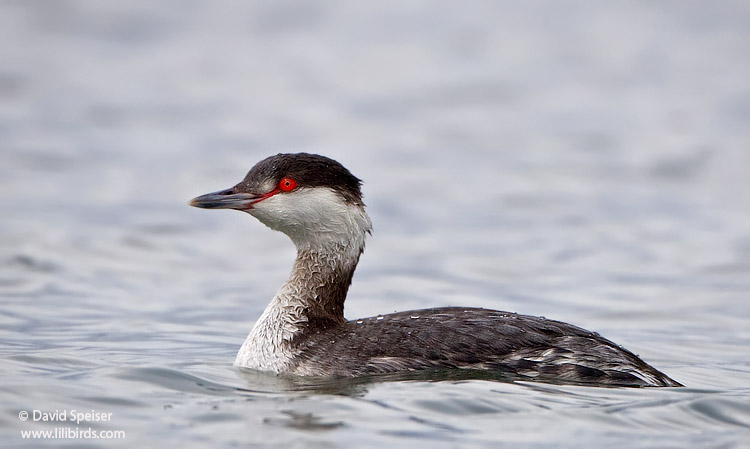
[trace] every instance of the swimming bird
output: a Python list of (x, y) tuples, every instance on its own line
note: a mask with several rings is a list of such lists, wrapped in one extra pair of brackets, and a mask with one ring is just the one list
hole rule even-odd
[(235, 366), (287, 375), (337, 377), (352, 377), (445, 370), (495, 374), (516, 379), (601, 386), (682, 386), (669, 377), (641, 360), (638, 356), (593, 332), (560, 321), (482, 308), (448, 307), (406, 311), (353, 320), (344, 318), (344, 303), (356, 268), (372, 226), (364, 205), (360, 180), (337, 161), (321, 155), (299, 153), (274, 155), (257, 163), (240, 183), (229, 189), (196, 197), (189, 204), (196, 207), (211, 209), (234, 209), (248, 213), (270, 228), (285, 233), (296, 246), (297, 255), (290, 275), (258, 319), (238, 353)]

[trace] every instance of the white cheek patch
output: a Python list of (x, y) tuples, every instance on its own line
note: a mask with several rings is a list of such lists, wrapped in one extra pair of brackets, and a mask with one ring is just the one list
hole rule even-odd
[(370, 230), (371, 222), (361, 207), (347, 202), (334, 190), (327, 188), (303, 188), (289, 193), (279, 193), (254, 205), (249, 213), (271, 228), (285, 233), (299, 246), (310, 246), (335, 240), (346, 243)]

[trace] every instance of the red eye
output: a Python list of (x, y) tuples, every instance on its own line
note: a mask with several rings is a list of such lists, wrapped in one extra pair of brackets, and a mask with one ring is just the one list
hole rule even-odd
[(291, 178), (285, 177), (280, 180), (279, 185), (279, 189), (285, 192), (289, 192), (295, 189), (296, 187), (296, 181)]

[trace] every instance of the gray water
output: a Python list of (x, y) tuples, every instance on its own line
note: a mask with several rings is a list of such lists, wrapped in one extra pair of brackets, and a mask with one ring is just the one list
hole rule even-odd
[[(0, 447), (395, 447), (576, 447), (641, 448), (750, 447), (750, 9), (747, 2), (403, 2), (262, 2), (3, 0), (0, 11)], [(280, 151), (315, 151), (340, 160), (361, 179), (375, 229), (354, 280), (345, 314), (350, 318), (445, 305), (478, 306), (551, 317), (602, 333), (686, 385), (683, 389), (615, 389), (482, 381), (324, 382), (301, 386), (267, 375), (237, 370), (230, 365), (244, 337), (287, 274), (295, 253), (291, 242), (242, 213), (189, 209), (187, 199), (235, 184), (256, 161)], [(21, 432), (60, 429), (120, 433), (121, 439), (23, 439)], [(35, 412), (66, 412), (66, 421), (35, 421)], [(75, 410), (112, 414), (71, 423)]]

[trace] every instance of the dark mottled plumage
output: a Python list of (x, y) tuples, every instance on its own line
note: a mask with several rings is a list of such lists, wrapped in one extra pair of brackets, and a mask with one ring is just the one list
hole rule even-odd
[(627, 350), (596, 334), (566, 323), (537, 317), (485, 309), (449, 307), (402, 312), (352, 321), (315, 332), (300, 339), (301, 350), (294, 369), (314, 371), (322, 375), (343, 376), (373, 375), (423, 369), (461, 368), (466, 369), (497, 370), (505, 374), (528, 379), (612, 386), (676, 386), (680, 385)]

